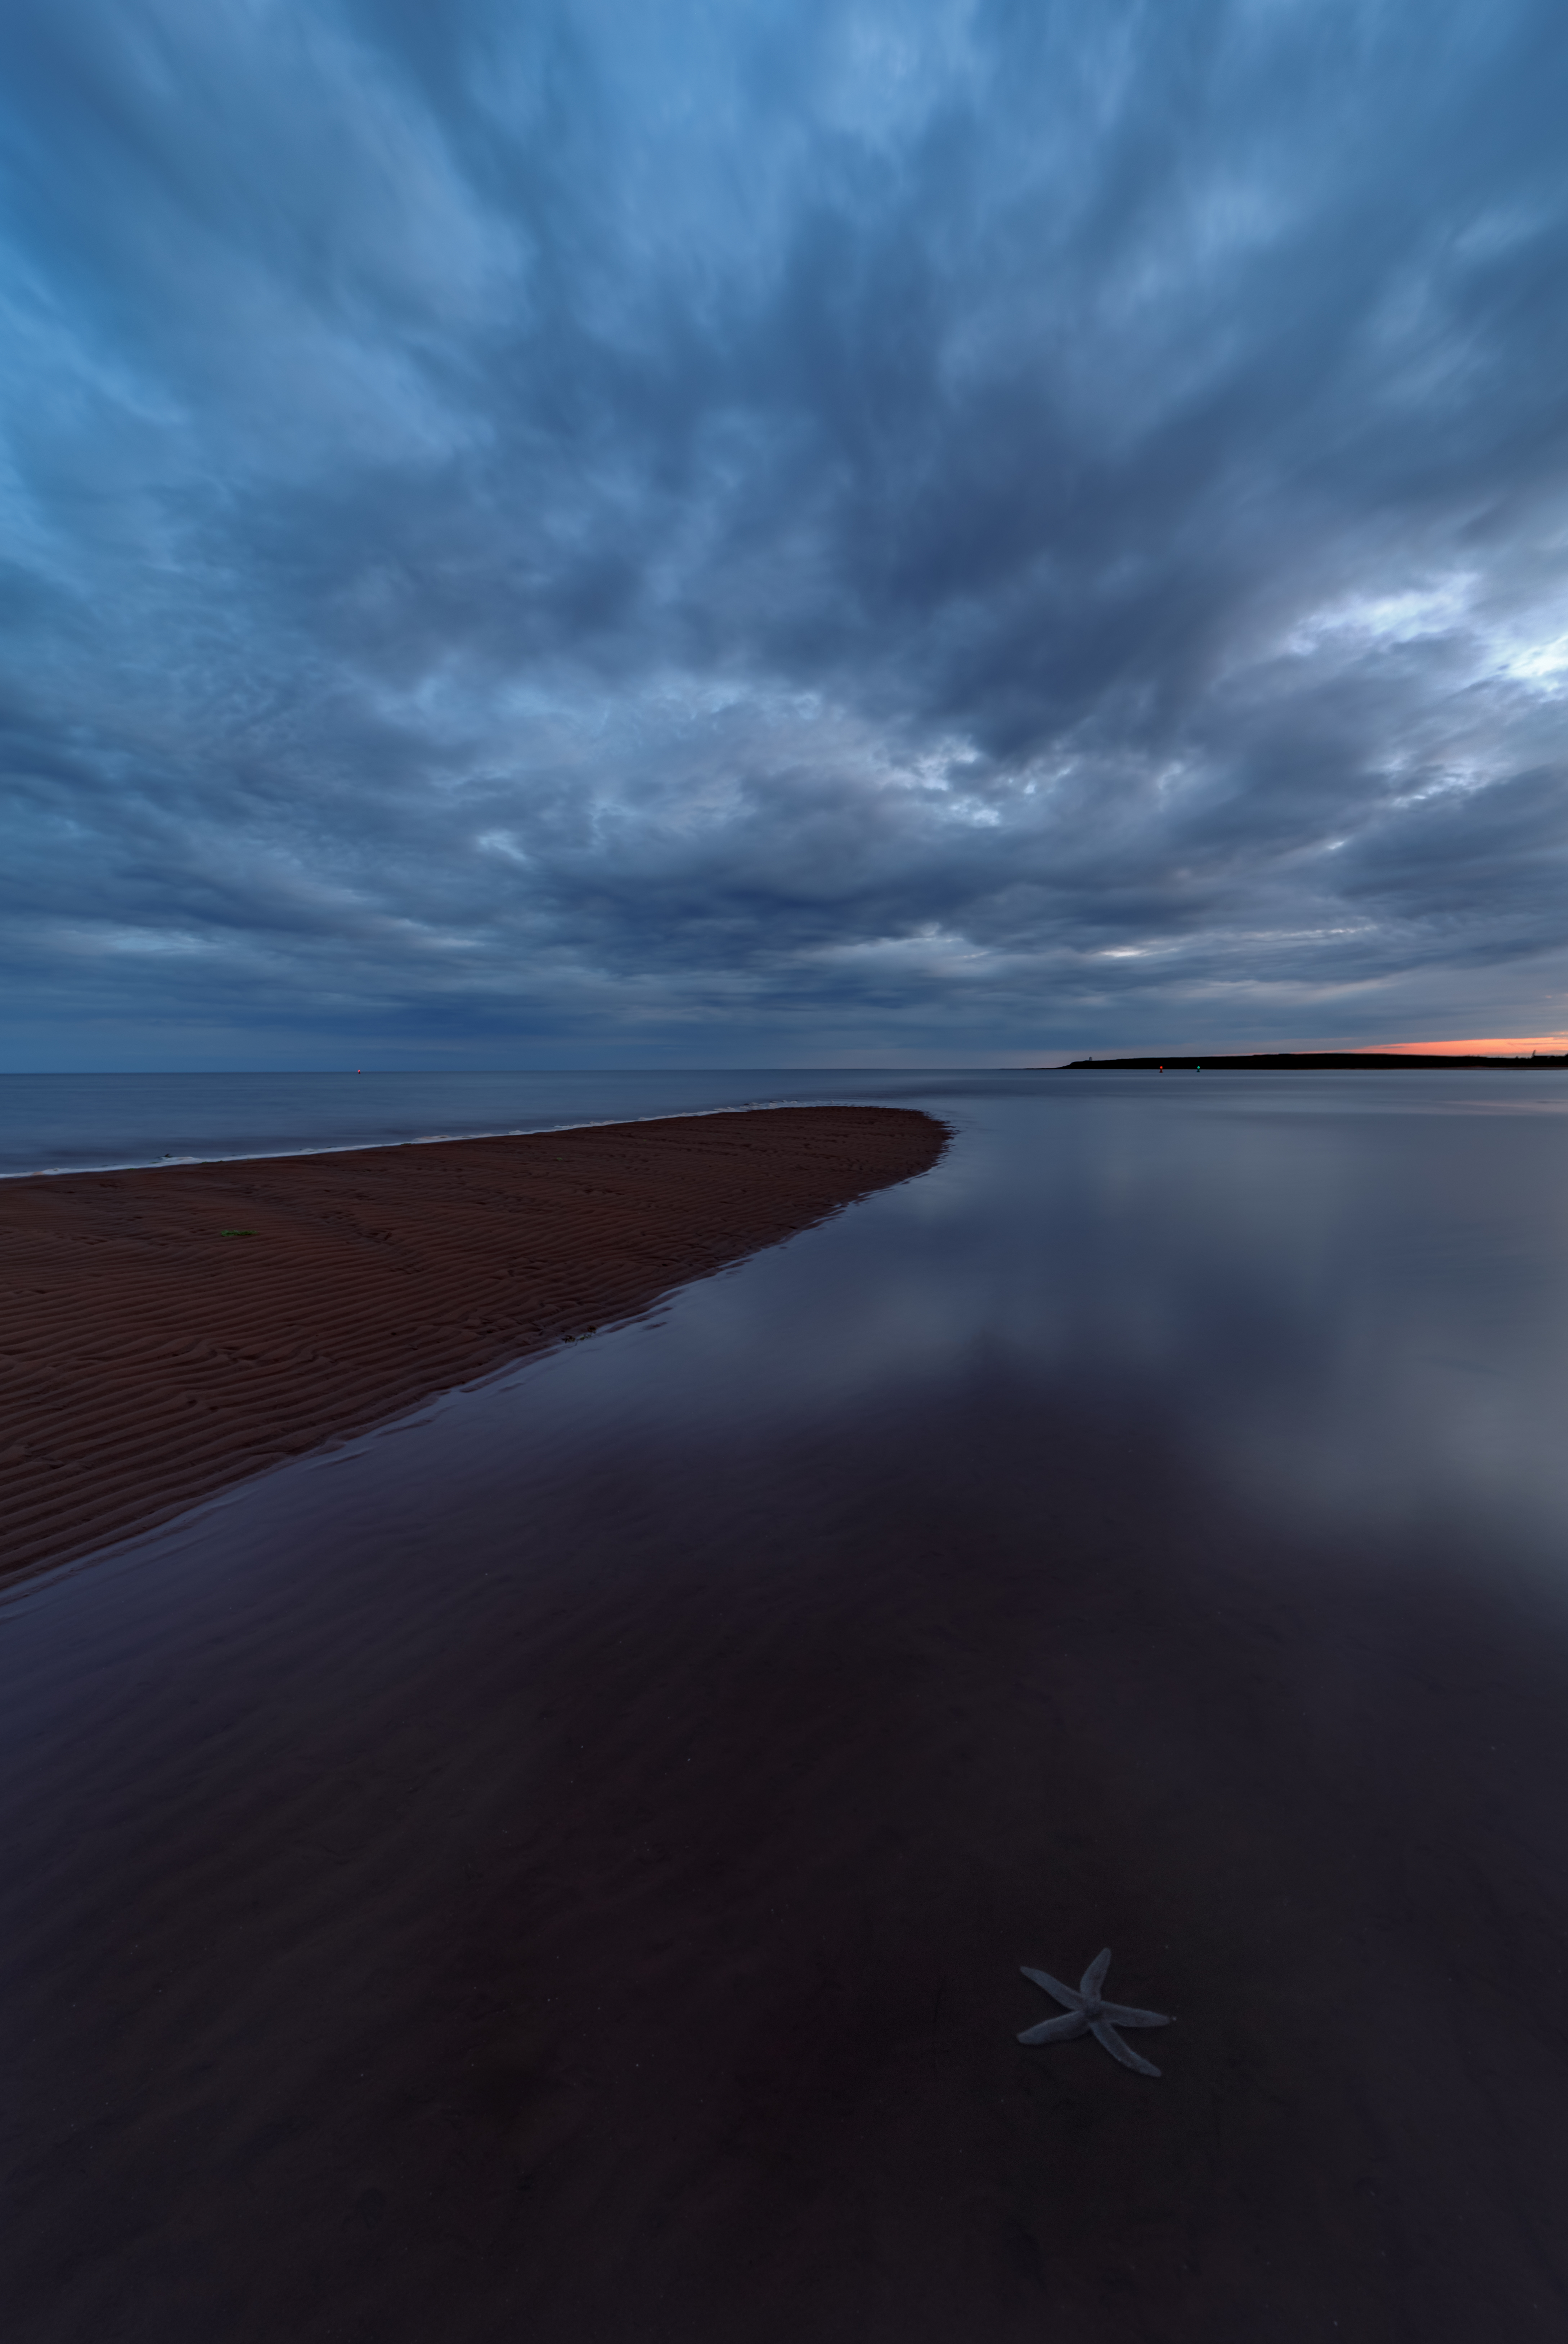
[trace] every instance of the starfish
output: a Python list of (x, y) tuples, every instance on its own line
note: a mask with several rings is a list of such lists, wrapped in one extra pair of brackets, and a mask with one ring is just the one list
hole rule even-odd
[(1067, 2007), (1067, 2016), (1050, 2019), (1020, 2033), (1018, 2040), (1026, 2045), (1068, 2040), (1088, 2032), (1121, 2064), (1143, 2075), (1158, 2077), (1162, 2071), (1128, 2047), (1115, 2031), (1117, 2027), (1157, 2027), (1174, 2023), (1165, 2016), (1102, 2000), (1101, 1990), (1111, 1959), (1110, 1948), (1102, 1950), (1085, 1971), (1076, 1991), (1042, 1971), (1024, 1966), (1021, 1973)]

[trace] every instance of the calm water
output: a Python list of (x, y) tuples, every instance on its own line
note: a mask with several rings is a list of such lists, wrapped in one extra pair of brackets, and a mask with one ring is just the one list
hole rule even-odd
[[(249, 1485), (152, 1537), (18, 1590), (0, 1614), (6, 2060), (20, 2078), (9, 2276), (28, 2339), (556, 2338), (630, 2344), (964, 2338), (1535, 2338), (1564, 2333), (1568, 2065), (1559, 2025), (1568, 1848), (1556, 1791), (1568, 1763), (1568, 1090), (1559, 1077), (803, 1076), (794, 1095), (898, 1098), (948, 1120), (955, 1141), (937, 1169), (619, 1328)], [(308, 1083), (203, 1094), (165, 1137), (188, 1153), (536, 1125), (791, 1096), (749, 1077), (493, 1077), (494, 1093), (419, 1078), (363, 1109)], [(1178, 2014), (1155, 2086), (1079, 2042), (1030, 2060), (1011, 2037), (1039, 2016), (1019, 1961), (1073, 1975), (1107, 1941), (1125, 1995)], [(119, 1119), (83, 1085), (36, 1144), (55, 1161), (146, 1148), (153, 1086)]]
[(44, 1171), (147, 1165), (489, 1135), (825, 1097), (901, 1096), (910, 1078), (875, 1073), (849, 1076), (790, 1069), (782, 1073), (738, 1072), (391, 1074), (0, 1076), (0, 1177)]

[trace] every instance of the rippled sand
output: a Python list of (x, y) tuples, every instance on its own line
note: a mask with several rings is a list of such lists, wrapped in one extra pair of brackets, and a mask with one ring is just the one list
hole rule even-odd
[(900, 1108), (825, 1106), (731, 1113), (502, 1138), (16, 1181), (0, 1185), (0, 1283), (6, 1321), (0, 1377), (0, 1570), (60, 1559), (172, 1511), (216, 1488), (516, 1358), (644, 1309), (670, 1286), (796, 1232), (870, 1189), (929, 1168), (944, 1144), (940, 1125)]

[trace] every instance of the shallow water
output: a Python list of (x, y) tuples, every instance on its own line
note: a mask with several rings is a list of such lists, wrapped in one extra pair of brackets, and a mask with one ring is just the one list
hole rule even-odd
[(211, 1160), (481, 1136), (827, 1098), (901, 1097), (910, 1077), (876, 1072), (850, 1076), (802, 1070), (759, 1071), (639, 1071), (221, 1075), (0, 1075), (0, 1177), (53, 1171), (142, 1167), (167, 1161)]
[[(610, 1331), (237, 1490), (159, 1533), (22, 1588), (0, 1612), (5, 2059), (17, 2079), (5, 2282), (28, 2339), (675, 2339), (1557, 2337), (1568, 2301), (1560, 2220), (1568, 2062), (1561, 2025), (1568, 1651), (1562, 1411), (1568, 1390), (1568, 1093), (1557, 1076), (1398, 1076), (856, 1077), (839, 1095), (924, 1104), (956, 1133), (937, 1170)], [(1176, 2014), (1151, 2083), (1082, 2041), (1025, 2054), (1012, 2038), (1044, 2014), (1020, 1961), (1072, 1975), (1107, 1942), (1112, 1994)]]

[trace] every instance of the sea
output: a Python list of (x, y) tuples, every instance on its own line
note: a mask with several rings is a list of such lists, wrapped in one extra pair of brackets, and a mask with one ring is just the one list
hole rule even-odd
[[(825, 1099), (922, 1108), (951, 1135), (938, 1166), (597, 1335), (457, 1390), (5, 1594), (0, 1612), (0, 2021), (19, 2210), (0, 2253), (16, 2335), (45, 2344), (340, 2337), (704, 2344), (1016, 2337), (1523, 2339), (1568, 2334), (1568, 2044), (1560, 2019), (1568, 1903), (1568, 1081), (1560, 1071), (1336, 1075), (1004, 1070), (5, 1078), (3, 1169), (13, 1174), (337, 1148)], [(1173, 2017), (1149, 2079), (1082, 2037), (1028, 2053), (1015, 2036), (1057, 2009), (1020, 1965), (1070, 1981), (1107, 1945), (1112, 1992)]]
[(846, 1097), (900, 1096), (909, 1077), (879, 1074), (850, 1076), (794, 1069), (789, 1072), (528, 1072), (224, 1075), (0, 1075), (0, 1176), (214, 1160), (496, 1135), (763, 1105)]

